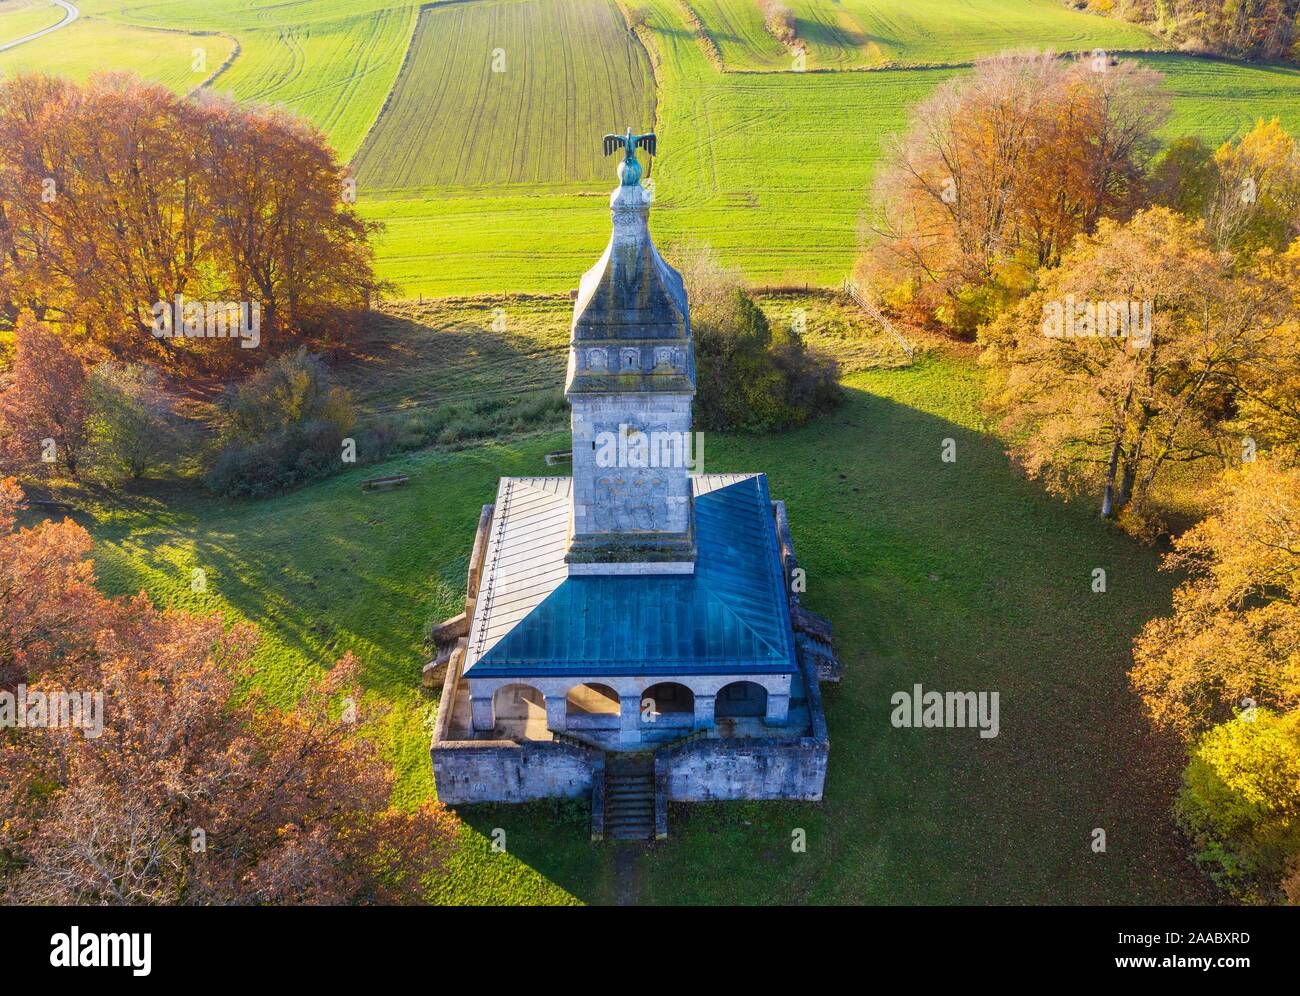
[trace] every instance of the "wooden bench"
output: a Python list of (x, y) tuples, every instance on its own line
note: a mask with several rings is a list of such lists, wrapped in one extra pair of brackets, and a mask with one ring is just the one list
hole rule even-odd
[(75, 512), (75, 507), (69, 503), (53, 500), (36, 499), (28, 498), (25, 503), (29, 509), (38, 509), (52, 511)]
[(403, 474), (371, 478), (364, 480), (361, 485), (364, 490), (380, 490), (403, 485), (409, 482), (409, 475)]

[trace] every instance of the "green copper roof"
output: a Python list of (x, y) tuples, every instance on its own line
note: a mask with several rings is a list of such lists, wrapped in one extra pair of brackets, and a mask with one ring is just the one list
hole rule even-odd
[[(475, 636), (492, 632), (492, 620), (476, 620), (466, 675), (477, 678), (537, 675), (593, 676), (618, 674), (789, 673), (797, 668), (766, 477), (756, 475), (737, 478), (697, 478), (695, 505), (698, 558), (694, 575), (567, 576), (489, 647), (486, 636), (476, 649)], [(543, 500), (532, 502), (539, 511), (529, 519), (527, 499), (510, 498), (503, 481), (503, 495), (521, 511), (530, 549), (543, 550), (550, 530)], [(506, 564), (519, 563), (509, 559), (511, 525), (508, 519), (492, 532), (498, 548), (507, 547)], [(531, 579), (514, 569), (509, 591), (526, 590)], [(512, 596), (503, 586), (499, 600), (508, 614)], [(544, 577), (550, 560), (542, 555), (535, 569)], [(492, 598), (483, 609), (492, 614)]]

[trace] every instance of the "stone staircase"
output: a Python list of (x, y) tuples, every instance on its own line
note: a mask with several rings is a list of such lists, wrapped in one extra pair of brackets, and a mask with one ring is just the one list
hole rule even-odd
[(632, 757), (608, 756), (605, 769), (605, 812), (604, 835), (606, 840), (629, 840), (646, 841), (655, 837), (655, 800), (654, 762), (652, 756)]

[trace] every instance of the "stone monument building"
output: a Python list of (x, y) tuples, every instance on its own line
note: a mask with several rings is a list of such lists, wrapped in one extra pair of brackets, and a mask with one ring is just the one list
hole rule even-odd
[(614, 227), (605, 252), (581, 280), (572, 323), (565, 390), (572, 410), (572, 477), (502, 478), (494, 504), (484, 507), (470, 562), (465, 613), (440, 627), (441, 663), (447, 668), (431, 752), (438, 794), (448, 804), (590, 795), (594, 836), (642, 838), (667, 834), (667, 801), (821, 797), (829, 746), (821, 705), (819, 682), (839, 679), (828, 623), (802, 609), (790, 583), (796, 564), (782, 503), (771, 500), (765, 474), (702, 474), (702, 442), (691, 430), (696, 374), (689, 305), (681, 276), (659, 255), (648, 230), (650, 196), (641, 184), (637, 148), (654, 154), (654, 137), (606, 136), (606, 152), (621, 149), (620, 183), (609, 199)]

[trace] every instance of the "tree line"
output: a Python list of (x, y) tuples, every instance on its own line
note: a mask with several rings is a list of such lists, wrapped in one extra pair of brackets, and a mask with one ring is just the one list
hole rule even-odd
[[(353, 182), (320, 132), (282, 110), (244, 106), (205, 93), (188, 99), (129, 75), (107, 74), (81, 84), (39, 75), (21, 75), (0, 82), (0, 368), (0, 460), (11, 473), (61, 473), (113, 483), (179, 464), (206, 463), (218, 472), (210, 479), (217, 490), (230, 494), (266, 494), (341, 466), (339, 443), (352, 424), (350, 402), (337, 391), (325, 420), (303, 399), (328, 372), (317, 354), (354, 336), (374, 296), (386, 288), (374, 275), (370, 238), (377, 227), (355, 214)], [(230, 385), (223, 414), (236, 415), (241, 388), (230, 382), (247, 375), (245, 394), (258, 390), (257, 374), (269, 364), (283, 372), (269, 381), (296, 385), (266, 424), (213, 435), (176, 416), (177, 401), (222, 381)], [(384, 449), (368, 438), (361, 456), (374, 460)]]
[(1091, 11), (1108, 14), (1145, 24), (1168, 35), (1182, 44), (1187, 50), (1269, 61), (1297, 58), (1297, 28), (1300, 23), (1300, 0), (1082, 0), (1070, 0), (1072, 6), (1082, 6)]

